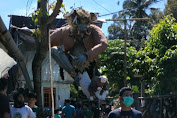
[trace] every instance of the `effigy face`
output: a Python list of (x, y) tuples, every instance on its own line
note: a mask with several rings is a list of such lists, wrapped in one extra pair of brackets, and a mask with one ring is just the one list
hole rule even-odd
[[(69, 13), (64, 16), (67, 20), (68, 24), (71, 26), (72, 30), (76, 30), (80, 32), (86, 32), (88, 27), (89, 27), (89, 25), (91, 22), (91, 16), (89, 12), (82, 9), (77, 9), (79, 10), (75, 10), (70, 13)], [(75, 32), (77, 31), (72, 31)]]

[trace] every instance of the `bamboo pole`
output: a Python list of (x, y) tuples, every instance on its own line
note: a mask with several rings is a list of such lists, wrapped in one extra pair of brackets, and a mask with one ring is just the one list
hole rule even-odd
[(126, 28), (127, 24), (126, 26), (127, 22), (125, 19), (124, 24), (124, 87), (128, 86), (127, 85), (127, 79), (126, 81), (127, 75), (127, 68), (126, 70), (127, 66), (127, 55), (126, 57), (127, 51), (126, 52), (127, 45), (126, 47), (127, 41), (127, 33)]
[(54, 118), (54, 102), (53, 91), (53, 87), (52, 74), (52, 70), (51, 57), (51, 47), (50, 34), (50, 29), (49, 32), (49, 59), (50, 73), (50, 85), (51, 91), (52, 105), (52, 118)]

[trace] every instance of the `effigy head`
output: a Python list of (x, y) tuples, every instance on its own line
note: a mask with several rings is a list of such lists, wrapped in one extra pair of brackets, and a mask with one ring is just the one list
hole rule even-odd
[(64, 15), (64, 16), (66, 19), (68, 23), (73, 29), (73, 30), (77, 30), (82, 32), (86, 32), (86, 31), (89, 26), (91, 22), (91, 16), (89, 12), (83, 9), (76, 9), (78, 10), (73, 10), (73, 11)]
[(102, 83), (106, 83), (108, 80), (109, 79), (105, 76), (101, 76), (99, 77), (101, 82)]
[(108, 78), (107, 77), (103, 75), (104, 76), (99, 76), (98, 78), (97, 85), (100, 87), (102, 87), (108, 84), (109, 84)]

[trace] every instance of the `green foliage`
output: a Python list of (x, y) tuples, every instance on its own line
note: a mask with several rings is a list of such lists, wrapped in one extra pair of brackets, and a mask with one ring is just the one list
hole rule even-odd
[(177, 82), (175, 76), (176, 76), (177, 66), (174, 64), (177, 63), (177, 23), (175, 23), (175, 19), (171, 16), (167, 16), (162, 20), (155, 26), (153, 28), (150, 33), (150, 37), (148, 41), (147, 41), (144, 49), (140, 50), (137, 54), (137, 58), (134, 63), (135, 68), (134, 71), (140, 73), (138, 74), (142, 74), (144, 78), (143, 77), (143, 80), (154, 86), (151, 88), (147, 88), (146, 92), (162, 94), (167, 94), (170, 92), (175, 92)]
[(70, 94), (71, 98), (77, 98), (78, 96), (78, 92), (75, 88), (73, 84), (70, 84)]
[(136, 56), (136, 58), (134, 62), (134, 67), (133, 71), (135, 74), (136, 75), (142, 75), (144, 79), (144, 81), (149, 82), (150, 82), (154, 79), (153, 77), (156, 71), (157, 66), (155, 66), (156, 60), (157, 59), (151, 58), (150, 59), (151, 53), (147, 53), (147, 51), (145, 50), (139, 50)]
[(167, 0), (167, 5), (165, 7), (165, 15), (170, 15), (171, 13), (176, 20), (177, 18), (177, 6), (176, 8), (177, 4), (177, 1), (175, 0)]
[(64, 9), (60, 11), (65, 14), (66, 12), (67, 14), (66, 8), (65, 10), (65, 6), (62, 2), (61, 8)]
[[(35, 25), (37, 25), (39, 21), (39, 19), (42, 19), (40, 18), (44, 19), (48, 17), (49, 15), (49, 13), (47, 11), (40, 8), (39, 8), (33, 13), (32, 14), (32, 20), (33, 20)], [(54, 10), (55, 7), (57, 2), (56, 1), (52, 2), (48, 7), (48, 10)], [(60, 9), (60, 12), (64, 13), (63, 14), (67, 12), (65, 8), (65, 6), (62, 2), (61, 7), (63, 9)], [(39, 4), (41, 1), (42, 0), (38, 0)]]
[(162, 50), (162, 55), (164, 55), (165, 51), (172, 46), (176, 44), (177, 40), (176, 42), (177, 37), (176, 33), (177, 29), (177, 24), (175, 23), (175, 19), (173, 17), (169, 16), (166, 16), (164, 20), (160, 20), (162, 21), (154, 27), (150, 33), (151, 36), (149, 42), (150, 40), (149, 45), (153, 47), (151, 48), (156, 48), (160, 50), (161, 52)]
[[(56, 5), (56, 1), (53, 1), (48, 7), (49, 10), (54, 10), (54, 9)], [(65, 8), (65, 6), (63, 2), (61, 5), (62, 10), (61, 8), (60, 11), (61, 12), (64, 14), (67, 12)]]
[[(122, 9), (119, 13), (119, 15), (113, 15), (112, 19), (123, 19), (128, 18), (126, 19), (137, 18), (141, 18), (148, 17), (151, 19), (147, 21), (141, 20), (131, 21), (127, 21), (127, 36), (130, 41), (131, 38), (131, 45), (135, 46), (137, 50), (144, 46), (144, 41), (146, 40), (149, 33), (149, 30), (158, 22), (162, 15), (162, 14), (158, 9), (154, 8), (151, 7), (150, 11), (152, 12), (149, 14), (147, 14), (147, 12), (152, 4), (157, 2), (157, 0), (148, 0), (150, 1), (144, 0), (124, 0), (123, 5), (123, 11)], [(123, 27), (124, 25), (122, 21), (115, 21), (108, 29), (109, 34), (108, 38), (109, 40), (120, 39), (124, 39), (124, 29)]]
[(115, 23), (111, 24), (112, 25), (108, 27), (109, 36), (108, 37), (109, 40), (113, 40), (118, 38), (119, 39), (124, 39), (124, 29), (122, 27), (120, 22), (113, 22)]
[(73, 84), (70, 84), (70, 98), (77, 98), (78, 102), (80, 100), (87, 100), (86, 96), (84, 95), (82, 91), (80, 86), (79, 85), (78, 90), (76, 90)]
[(54, 10), (54, 9), (56, 5), (56, 1), (53, 1), (48, 7), (49, 10)]
[(32, 20), (33, 20), (35, 25), (37, 25), (38, 22), (40, 18), (44, 17), (45, 16), (49, 16), (48, 12), (40, 8), (37, 9), (39, 10), (37, 10), (33, 13), (32, 14)]
[(164, 12), (163, 12), (156, 8), (152, 9), (151, 10), (151, 11), (148, 17), (151, 19), (149, 20), (147, 26), (150, 31), (154, 26), (156, 24), (160, 22), (160, 20), (164, 18)]
[[(112, 86), (111, 88), (117, 88), (119, 89), (124, 86), (123, 82), (124, 74), (124, 41), (120, 40), (110, 40), (112, 41), (108, 41), (108, 48), (100, 55), (101, 63), (101, 69), (102, 73), (108, 76), (109, 80), (109, 81)], [(128, 44), (127, 45), (127, 79), (128, 83), (135, 83), (135, 81), (133, 75), (134, 75), (132, 71), (133, 67), (133, 63), (135, 59), (136, 51), (136, 49)]]
[[(125, 0), (123, 3), (123, 13), (121, 13), (127, 16), (125, 17), (134, 18), (142, 18), (147, 17), (149, 16), (146, 11), (147, 11), (147, 10), (152, 4), (157, 2), (157, 0), (148, 0), (150, 1), (144, 0)], [(140, 41), (146, 39), (146, 35), (149, 33), (147, 33), (148, 29), (148, 24), (147, 26), (148, 21), (140, 20), (139, 20), (135, 21), (135, 22), (131, 28), (132, 29), (131, 34), (133, 38), (138, 40)]]
[(39, 28), (36, 29), (33, 29), (32, 31), (33, 35), (35, 38), (35, 40), (36, 38), (39, 42), (41, 38), (40, 39), (41, 35)]
[(133, 85), (132, 88), (134, 93), (138, 93), (139, 91), (139, 87), (135, 85)]

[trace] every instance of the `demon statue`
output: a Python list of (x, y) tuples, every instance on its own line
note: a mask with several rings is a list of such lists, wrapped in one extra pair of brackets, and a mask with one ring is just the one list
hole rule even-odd
[[(95, 64), (99, 62), (98, 55), (107, 49), (107, 40), (103, 32), (100, 27), (96, 26), (92, 21), (96, 19), (90, 17), (94, 15), (92, 14), (87, 11), (83, 9), (76, 9), (78, 10), (73, 10), (72, 12), (65, 15), (64, 14), (65, 19), (66, 17), (67, 25), (64, 26), (55, 30), (50, 36), (52, 49), (51, 48), (52, 56), (57, 63), (65, 70), (69, 73), (74, 80), (74, 84), (76, 84), (80, 85), (83, 92), (89, 99), (92, 98), (88, 89), (90, 85), (92, 78), (97, 77), (99, 78), (100, 74), (97, 69)], [(64, 49), (60, 48), (64, 46)]]

